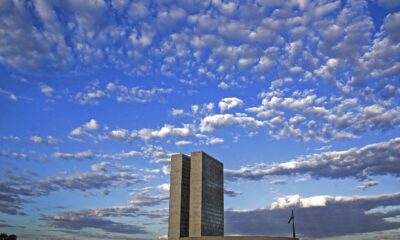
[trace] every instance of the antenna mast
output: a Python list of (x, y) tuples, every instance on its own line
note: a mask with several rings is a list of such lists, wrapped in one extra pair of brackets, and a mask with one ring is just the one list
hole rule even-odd
[(296, 239), (295, 229), (294, 216), (294, 211), (292, 210), (290, 219), (289, 219), (288, 223), (289, 225), (291, 221), (292, 223), (292, 229), (293, 239)]

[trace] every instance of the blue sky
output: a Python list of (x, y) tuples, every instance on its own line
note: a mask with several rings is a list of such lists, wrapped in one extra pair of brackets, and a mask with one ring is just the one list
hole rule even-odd
[(0, 191), (0, 232), (13, 233), (24, 239), (166, 239), (167, 229), (170, 154), (203, 150), (223, 162), (225, 170), (225, 235), (257, 235), (290, 236), (290, 226), (286, 225), (291, 209), (295, 209), (298, 235), (304, 239), (372, 239), (383, 236), (387, 239), (400, 239), (400, 140), (399, 136), (400, 112), (400, 5), (398, 1), (310, 1), (304, 0), (270, 1), (137, 1), (121, 0), (17, 1), (5, 0), (0, 3)]

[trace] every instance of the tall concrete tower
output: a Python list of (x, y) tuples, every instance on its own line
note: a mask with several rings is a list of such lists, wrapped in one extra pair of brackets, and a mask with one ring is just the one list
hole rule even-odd
[(220, 236), (224, 236), (224, 200), (223, 177), (223, 164), (212, 157), (201, 151), (197, 152), (192, 152), (190, 157), (183, 154), (179, 154), (171, 156), (170, 197), (168, 240), (178, 240), (183, 237)]
[(190, 191), (189, 231), (189, 237), (212, 236), (224, 236), (224, 203), (223, 170), (223, 164), (212, 157), (201, 151), (191, 153), (191, 168)]
[(190, 157), (183, 154), (171, 155), (170, 191), (169, 214), (168, 240), (178, 240), (182, 237), (189, 237), (189, 210), (190, 188), (190, 168), (191, 166)]

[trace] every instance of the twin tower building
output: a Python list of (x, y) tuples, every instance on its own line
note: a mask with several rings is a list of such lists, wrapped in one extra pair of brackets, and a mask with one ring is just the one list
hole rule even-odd
[(224, 187), (223, 164), (212, 157), (201, 151), (196, 152), (192, 152), (190, 156), (180, 154), (172, 155), (171, 160), (170, 191), (168, 240), (178, 240), (182, 238), (199, 238), (203, 236), (224, 236)]
[[(296, 239), (298, 238), (255, 236), (224, 236), (224, 187), (223, 164), (202, 151), (192, 152), (190, 156), (182, 154), (172, 155), (171, 160), (170, 190), (169, 215), (168, 240), (283, 240)], [(281, 223), (287, 225), (287, 222)]]

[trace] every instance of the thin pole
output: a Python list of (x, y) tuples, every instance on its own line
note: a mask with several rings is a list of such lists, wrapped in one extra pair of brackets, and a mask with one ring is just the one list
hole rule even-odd
[(293, 211), (292, 209), (292, 213), (293, 219), (292, 224), (293, 238), (294, 240), (296, 237), (295, 231), (295, 227), (294, 216)]
[(291, 221), (292, 223), (292, 229), (293, 239), (296, 239), (295, 229), (294, 216), (294, 211), (292, 210), (291, 216), (288, 222), (289, 225)]

